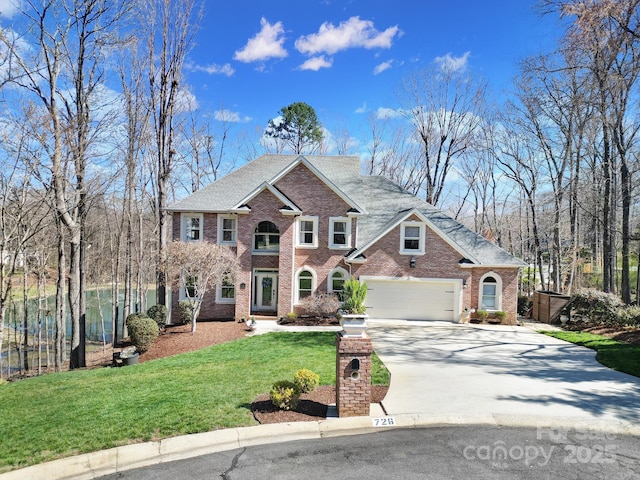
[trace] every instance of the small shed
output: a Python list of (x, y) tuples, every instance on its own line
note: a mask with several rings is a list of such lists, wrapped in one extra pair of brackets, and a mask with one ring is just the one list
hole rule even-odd
[(569, 295), (565, 295), (549, 291), (535, 291), (533, 299), (533, 319), (548, 324), (560, 324), (560, 315), (561, 315), (569, 303), (571, 298)]

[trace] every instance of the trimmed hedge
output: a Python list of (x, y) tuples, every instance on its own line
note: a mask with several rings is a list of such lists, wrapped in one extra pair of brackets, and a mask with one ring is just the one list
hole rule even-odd
[(143, 314), (133, 314), (128, 316), (126, 321), (130, 339), (138, 352), (142, 353), (146, 352), (159, 335), (159, 329), (155, 320)]

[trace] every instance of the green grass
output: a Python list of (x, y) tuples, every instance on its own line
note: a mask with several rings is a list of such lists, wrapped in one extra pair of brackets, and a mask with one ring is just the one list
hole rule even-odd
[(541, 333), (579, 345), (593, 349), (597, 351), (596, 359), (604, 365), (615, 370), (640, 377), (640, 347), (617, 341), (607, 337), (584, 332), (560, 331), (545, 331)]
[[(132, 443), (218, 429), (252, 425), (256, 424), (249, 407), (256, 395), (267, 392), (275, 381), (292, 378), (298, 369), (307, 368), (319, 374), (321, 385), (335, 385), (335, 332), (310, 332), (305, 333), (276, 333), (251, 337), (189, 353), (147, 362), (135, 366), (56, 373), (17, 382), (0, 384), (0, 472), (75, 454), (99, 450)], [(389, 373), (374, 353), (372, 373), (372, 384), (389, 384)]]

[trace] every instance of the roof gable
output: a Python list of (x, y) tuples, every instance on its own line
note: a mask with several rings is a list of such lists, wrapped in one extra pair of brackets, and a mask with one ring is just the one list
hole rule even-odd
[(374, 245), (389, 233), (400, 226), (403, 222), (407, 221), (413, 217), (416, 217), (428, 227), (452, 248), (464, 257), (469, 257), (475, 263), (479, 263), (470, 253), (465, 251), (458, 245), (447, 235), (432, 221), (422, 212), (416, 208), (412, 208), (398, 213), (386, 227), (381, 229), (379, 233), (366, 244), (359, 248), (348, 256), (349, 259), (353, 259), (365, 253), (367, 249)]
[(331, 190), (353, 209), (354, 209), (361, 213), (366, 213), (365, 208), (358, 203), (334, 183), (311, 162), (304, 156), (300, 155), (296, 160), (288, 165), (281, 171), (268, 181), (270, 183), (275, 185), (275, 184), (300, 165), (304, 166), (317, 177)]
[(264, 182), (245, 197), (238, 201), (236, 205), (232, 209), (232, 211), (245, 210), (245, 205), (262, 192), (266, 190), (273, 194), (277, 199), (283, 203), (283, 206), (281, 210), (286, 210), (293, 214), (298, 213), (298, 214), (302, 213), (296, 204), (288, 198), (279, 190), (268, 182)]

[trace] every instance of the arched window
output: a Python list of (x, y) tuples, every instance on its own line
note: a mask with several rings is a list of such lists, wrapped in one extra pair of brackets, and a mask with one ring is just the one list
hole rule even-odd
[(279, 252), (280, 235), (278, 227), (273, 223), (269, 221), (261, 221), (254, 231), (254, 243), (253, 248), (254, 252)]
[(302, 299), (311, 295), (314, 291), (316, 287), (316, 274), (311, 268), (307, 267), (303, 267), (296, 273), (296, 288), (295, 303), (299, 303)]
[(342, 302), (343, 300), (343, 289), (345, 281), (349, 278), (348, 272), (342, 268), (338, 267), (331, 271), (328, 278), (328, 287), (327, 289), (329, 293), (335, 293), (337, 296), (339, 301)]
[(480, 290), (479, 295), (480, 303), (479, 308), (480, 310), (497, 311), (502, 309), (501, 303), (502, 299), (502, 282), (500, 277), (491, 271), (490, 273), (484, 275), (480, 282)]

